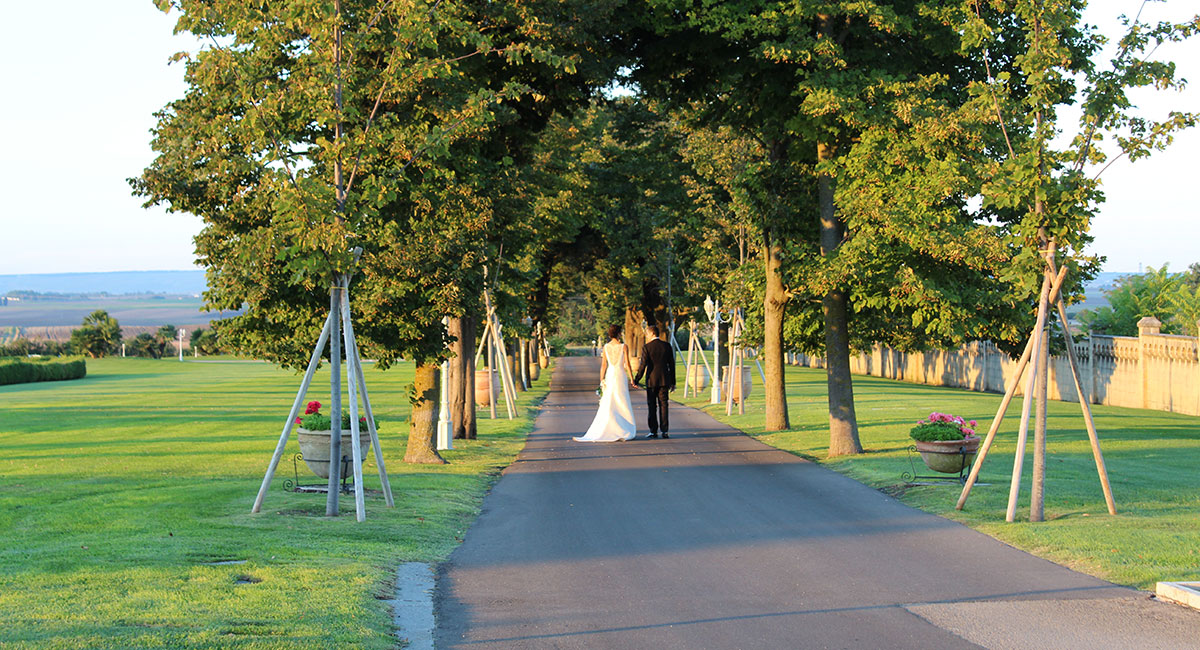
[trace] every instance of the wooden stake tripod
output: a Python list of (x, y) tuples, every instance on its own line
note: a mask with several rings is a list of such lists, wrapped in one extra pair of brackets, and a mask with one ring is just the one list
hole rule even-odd
[(326, 515), (337, 516), (341, 463), (336, 460), (341, 458), (341, 414), (342, 410), (341, 379), (342, 343), (344, 343), (350, 398), (351, 451), (354, 476), (354, 488), (357, 522), (365, 521), (365, 511), (362, 470), (363, 457), (358, 442), (360, 435), (358, 401), (360, 393), (371, 442), (387, 506), (394, 507), (394, 501), (381, 450), (352, 324), (348, 290), (351, 274), (335, 275), (330, 294), (330, 311), (311, 357), (304, 377), (265, 475), (251, 512), (258, 513), (291, 433), (312, 379), (319, 364), (327, 342), (330, 346), (331, 372), (331, 426), (329, 474)]
[(1027, 439), (1030, 411), (1033, 394), (1037, 391), (1039, 404), (1035, 432), (1035, 463), (1031, 501), (1031, 521), (1041, 521), (1043, 507), (1046, 386), (1048, 382), (1047, 328), (1051, 303), (1056, 307), (1065, 339), (1068, 358), (1077, 395), (1087, 430), (1099, 478), (1109, 514), (1116, 514), (1116, 508), (1088, 401), (1083, 390), (1074, 348), (1073, 338), (1060, 292), (1067, 267), (1055, 268), (1055, 245), (1052, 239), (1044, 256), (1046, 262), (1036, 324), (978, 454), (956, 505), (956, 509), (962, 509), (977, 478), (1005, 414), (1032, 356), (1036, 353), (1033, 369), (1026, 380), (1020, 425), (1006, 517), (1006, 521), (1014, 522)]
[(484, 295), (486, 314), (484, 331), (475, 357), (477, 361), (486, 348), (489, 380), (489, 406), (491, 419), (496, 417), (495, 399), (496, 369), (498, 366), (508, 419), (513, 419), (515, 415), (516, 393), (515, 385), (506, 360), (506, 350), (499, 322), (490, 298), (490, 294), (485, 288)]

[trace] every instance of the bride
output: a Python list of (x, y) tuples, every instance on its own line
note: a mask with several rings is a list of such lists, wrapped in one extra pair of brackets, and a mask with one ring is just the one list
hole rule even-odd
[(608, 331), (610, 341), (603, 346), (601, 372), (601, 385), (603, 393), (596, 416), (584, 436), (572, 439), (583, 442), (603, 442), (631, 440), (637, 435), (633, 417), (629, 389), (629, 379), (632, 373), (626, 352), (626, 347), (620, 340), (622, 329), (620, 325), (611, 325)]

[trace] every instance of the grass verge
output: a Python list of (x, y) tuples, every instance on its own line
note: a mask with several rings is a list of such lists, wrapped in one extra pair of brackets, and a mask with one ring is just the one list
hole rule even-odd
[[(366, 374), (397, 507), (389, 510), (383, 501), (373, 460), (366, 465), (367, 522), (355, 523), (353, 497), (342, 497), (342, 517), (324, 517), (325, 495), (284, 493), (282, 483), (293, 474), (291, 457), (299, 451), (293, 436), (260, 515), (249, 512), (301, 377), (263, 363), (215, 359), (204, 362), (109, 358), (90, 361), (88, 378), (74, 382), (0, 386), (0, 648), (326, 648), (330, 647), (393, 648), (396, 644), (386, 599), (393, 597), (393, 573), (401, 561), (439, 562), (448, 556), (477, 514), (484, 495), (498, 473), (518, 453), (550, 381), (548, 372), (520, 400), (520, 418), (490, 420), (482, 410), (477, 441), (456, 441), (445, 466), (412, 466), (401, 463), (406, 443), (408, 407), (406, 386), (413, 378), (412, 366), (405, 363), (383, 373), (368, 366)], [(302, 482), (321, 482), (299, 465)], [(314, 379), (314, 386), (328, 386), (328, 371)], [(307, 398), (327, 402), (318, 387)]]
[[(1014, 400), (980, 475), (985, 485), (975, 486), (963, 511), (954, 510), (961, 486), (908, 486), (899, 475), (910, 470), (908, 429), (934, 410), (977, 420), (984, 433), (999, 406), (1001, 395), (913, 384), (855, 375), (854, 384), (860, 439), (867, 453), (828, 460), (828, 419), (825, 370), (787, 367), (786, 379), (791, 431), (764, 432), (761, 386), (755, 377), (758, 394), (751, 394), (744, 415), (726, 416), (724, 405), (708, 405), (706, 398), (687, 398), (686, 402), (772, 446), (803, 456), (894, 496), (908, 505), (955, 520), (1041, 557), (1120, 584), (1151, 590), (1158, 580), (1200, 580), (1200, 470), (1200, 418), (1149, 410), (1092, 406), (1118, 510), (1116, 517), (1107, 513), (1079, 404), (1049, 401), (1044, 523), (1028, 523), (1032, 443), (1027, 451), (1017, 523), (1004, 522), (1020, 412), (1020, 400)], [(931, 474), (917, 457), (914, 461), (919, 474)]]

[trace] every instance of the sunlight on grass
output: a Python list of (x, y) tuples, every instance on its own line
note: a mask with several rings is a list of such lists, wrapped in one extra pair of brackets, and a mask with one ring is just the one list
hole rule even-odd
[[(386, 598), (393, 597), (391, 581), (398, 562), (438, 562), (448, 556), (477, 514), (484, 494), (499, 471), (516, 457), (549, 384), (549, 372), (520, 396), (523, 418), (490, 420), (482, 410), (477, 441), (457, 441), (444, 466), (404, 465), (408, 411), (406, 386), (413, 378), (411, 363), (383, 372), (367, 367), (366, 374), (397, 507), (385, 507), (374, 461), (364, 466), (368, 521), (355, 523), (353, 496), (341, 499), (342, 518), (326, 518), (324, 495), (285, 493), (281, 485), (293, 475), (294, 436), (259, 515), (249, 513), (301, 377), (263, 363), (203, 363), (129, 358), (89, 360), (86, 380), (0, 387), (0, 646), (7, 648), (85, 647), (110, 648), (327, 648), (337, 644), (360, 648), (393, 648), (396, 644)], [(328, 402), (328, 372), (316, 379), (309, 398)], [(301, 482), (322, 482), (299, 464)]]
[[(704, 398), (689, 398), (685, 401), (771, 445), (814, 460), (894, 496), (909, 505), (959, 521), (1013, 545), (1059, 563), (1125, 585), (1151, 590), (1157, 580), (1200, 580), (1200, 458), (1200, 418), (1156, 411), (1092, 406), (1119, 514), (1108, 516), (1078, 403), (1049, 402), (1045, 523), (1028, 523), (1032, 445), (1028, 448), (1017, 523), (1004, 522), (1020, 412), (1019, 399), (1012, 404), (979, 479), (992, 485), (975, 486), (963, 512), (954, 510), (960, 486), (907, 486), (899, 476), (910, 469), (908, 428), (934, 410), (978, 420), (985, 433), (999, 405), (1001, 395), (911, 384), (866, 376), (854, 376), (855, 401), (864, 455), (827, 460), (828, 420), (824, 370), (787, 367), (787, 388), (791, 431), (763, 432), (763, 402), (757, 375), (744, 415), (725, 416), (724, 405), (710, 406)], [(931, 474), (916, 458), (918, 474)]]

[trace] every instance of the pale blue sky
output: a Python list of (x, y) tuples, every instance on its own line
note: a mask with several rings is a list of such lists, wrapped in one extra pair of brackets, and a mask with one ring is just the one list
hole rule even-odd
[[(167, 66), (168, 55), (192, 45), (186, 38), (171, 36), (173, 19), (157, 11), (150, 0), (70, 1), (9, 3), (5, 11), (6, 37), (0, 40), (0, 78), (6, 91), (0, 106), (0, 122), (6, 126), (0, 157), (0, 243), (0, 274), (132, 270), (193, 269), (192, 240), (202, 227), (199, 218), (142, 209), (125, 182), (152, 160), (148, 132), (154, 123), (152, 113), (184, 92), (181, 65)], [(1109, 257), (1105, 270), (1126, 271), (1168, 263), (1177, 271), (1200, 259), (1200, 202), (1196, 195), (1200, 132), (1183, 134), (1171, 150), (1135, 164), (1119, 162), (1103, 174), (1108, 200), (1094, 223), (1095, 252)], [(1087, 20), (1114, 34), (1117, 14), (1136, 12), (1142, 0), (1092, 0)], [(1171, 108), (1200, 111), (1200, 91), (1191, 87), (1179, 96), (1138, 98), (1139, 103), (1159, 113)], [(1160, 52), (1178, 62), (1181, 75), (1200, 84), (1200, 41)], [(1143, 17), (1179, 19), (1200, 8), (1194, 0), (1150, 4)]]

